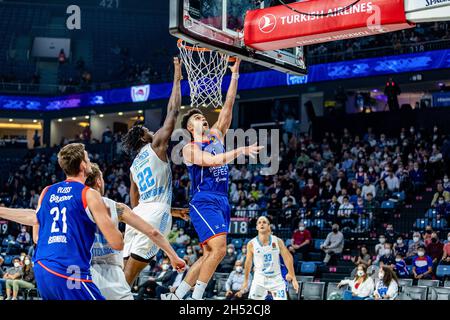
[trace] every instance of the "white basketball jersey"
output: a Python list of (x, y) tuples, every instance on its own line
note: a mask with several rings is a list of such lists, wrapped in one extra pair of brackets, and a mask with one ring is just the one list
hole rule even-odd
[(259, 240), (258, 236), (251, 240), (253, 247), (253, 253), (254, 275), (255, 278), (263, 276), (264, 277), (274, 277), (281, 276), (280, 257), (280, 251), (278, 243), (278, 237), (271, 235), (269, 239), (268, 245), (263, 246)]
[[(98, 227), (97, 228), (94, 244), (91, 250), (92, 256), (91, 264), (102, 264), (115, 265), (123, 267), (123, 258), (122, 251), (119, 251), (112, 249)], [(119, 218), (117, 213), (116, 202), (103, 196), (103, 201), (109, 209), (111, 216), (111, 218), (117, 228), (119, 223)]]
[(139, 199), (139, 203), (159, 202), (162, 203), (171, 204), (172, 196), (172, 177), (170, 163), (161, 160), (154, 151), (151, 146), (151, 144), (148, 144), (143, 147), (132, 163), (130, 170), (134, 181), (138, 188), (140, 197)]

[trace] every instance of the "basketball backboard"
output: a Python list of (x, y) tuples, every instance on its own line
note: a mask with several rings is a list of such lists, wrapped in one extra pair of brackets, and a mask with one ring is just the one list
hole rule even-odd
[(304, 55), (303, 47), (292, 48), (273, 51), (260, 51), (246, 47), (243, 40), (243, 35), (245, 15), (248, 10), (263, 8), (273, 1), (267, 0), (262, 1), (248, 0), (170, 0), (170, 24), (169, 29), (171, 34), (188, 42), (224, 52), (231, 56), (237, 56), (244, 60), (272, 69), (291, 74), (298, 75), (305, 75), (307, 72)]

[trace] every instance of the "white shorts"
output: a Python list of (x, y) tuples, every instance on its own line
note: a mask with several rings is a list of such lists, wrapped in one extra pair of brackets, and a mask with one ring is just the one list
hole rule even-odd
[[(167, 238), (167, 237), (171, 230), (172, 225), (171, 206), (163, 203), (141, 203), (133, 209), (134, 213), (141, 217), (145, 221), (157, 229)], [(126, 258), (133, 254), (138, 256), (144, 259), (149, 260), (158, 253), (159, 249), (147, 236), (127, 224), (124, 239), (125, 244), (123, 252), (123, 257)]]
[(94, 283), (98, 288), (106, 300), (134, 300), (130, 287), (127, 282), (122, 268), (116, 265), (100, 264), (92, 264), (91, 269), (92, 278)]
[(287, 300), (286, 284), (281, 276), (277, 277), (266, 277), (256, 276), (252, 282), (249, 294), (249, 300), (265, 300), (265, 298), (269, 292), (272, 294), (274, 300)]

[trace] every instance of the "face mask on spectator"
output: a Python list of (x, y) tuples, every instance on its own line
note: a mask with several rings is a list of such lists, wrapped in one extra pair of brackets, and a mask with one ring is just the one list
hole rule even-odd
[(384, 277), (384, 273), (380, 272), (378, 275), (378, 277), (381, 281)]
[(243, 270), (242, 266), (237, 266), (236, 268), (236, 272), (241, 273)]
[(311, 169), (309, 169), (308, 172), (308, 174), (311, 174), (309, 175), (313, 174), (313, 170)]
[(398, 239), (397, 241), (397, 245), (398, 243), (399, 245), (403, 243), (403, 240), (402, 239)]
[(357, 273), (358, 277), (361, 277), (365, 275), (363, 274), (365, 274), (363, 270), (358, 270)]
[(228, 248), (227, 252), (229, 253), (227, 254), (233, 254), (234, 252), (235, 251), (231, 248)]
[(388, 256), (391, 254), (392, 250), (390, 249), (385, 249), (384, 252), (385, 255)]
[(162, 270), (165, 271), (167, 271), (169, 269), (169, 265), (167, 264), (163, 264), (162, 266)]
[(26, 256), (20, 256), (20, 261), (23, 261), (25, 257)]
[(187, 249), (187, 251), (185, 251), (189, 254), (192, 254), (192, 249)]
[(397, 262), (399, 262), (403, 259), (399, 258), (396, 258), (395, 261)]
[(26, 259), (24, 262), (26, 266), (27, 264), (27, 266), (31, 264), (29, 263), (31, 263), (29, 259)]
[(423, 252), (425, 251), (418, 251), (418, 256), (422, 257), (422, 255), (423, 257), (425, 253)]
[(420, 239), (419, 237), (413, 237), (413, 241), (417, 243)]
[(302, 225), (300, 228), (299, 226), (299, 231), (304, 231), (305, 229), (304, 225), (303, 227)]
[(379, 242), (382, 244), (384, 244), (386, 240), (385, 238), (379, 238)]
[(26, 233), (26, 228), (22, 228), (21, 231), (22, 233)]
[(20, 263), (18, 262), (14, 262), (14, 267), (16, 268), (20, 267)]
[(444, 200), (439, 200), (439, 204), (444, 204)]
[(369, 168), (369, 172), (372, 173), (373, 172), (373, 168)]
[(184, 233), (184, 230), (180, 230), (179, 233), (181, 235), (185, 234)]

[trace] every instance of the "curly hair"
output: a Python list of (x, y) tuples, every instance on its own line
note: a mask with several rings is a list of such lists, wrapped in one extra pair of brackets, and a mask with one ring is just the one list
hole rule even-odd
[(137, 154), (141, 149), (141, 148), (147, 144), (147, 142), (143, 141), (142, 138), (145, 134), (144, 126), (143, 123), (137, 123), (131, 128), (123, 138), (122, 140), (122, 144), (125, 151), (130, 157), (135, 157)]
[(196, 114), (199, 114), (204, 115), (202, 111), (201, 110), (197, 108), (194, 108), (190, 110), (183, 116), (181, 123), (181, 128), (183, 129), (187, 129), (187, 125), (190, 118), (192, 116)]

